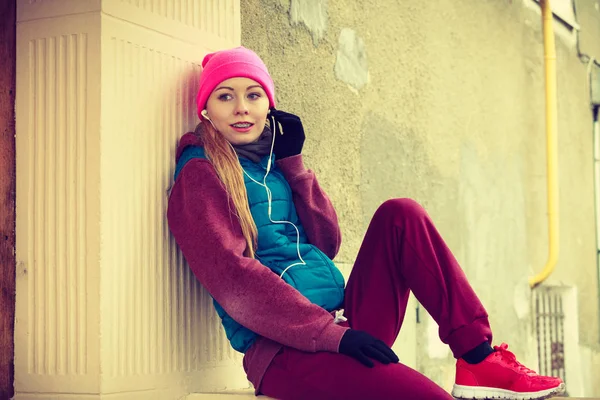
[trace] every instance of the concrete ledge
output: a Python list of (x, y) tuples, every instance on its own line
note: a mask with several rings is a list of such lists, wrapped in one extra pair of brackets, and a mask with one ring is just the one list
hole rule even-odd
[(246, 390), (240, 390), (223, 392), (213, 393), (196, 393), (188, 395), (185, 400), (212, 400), (210, 399), (219, 400), (249, 400), (253, 399), (260, 400), (277, 400), (266, 396), (259, 396), (257, 398), (254, 394), (254, 389), (248, 389)]
[[(266, 396), (261, 396), (255, 397), (253, 389), (248, 390), (243, 390), (233, 391), (214, 393), (197, 393), (188, 395), (185, 400), (249, 400), (253, 399), (262, 400), (277, 400)], [(548, 400), (565, 400), (569, 399), (574, 400), (600, 400), (600, 398), (589, 398), (555, 397)]]

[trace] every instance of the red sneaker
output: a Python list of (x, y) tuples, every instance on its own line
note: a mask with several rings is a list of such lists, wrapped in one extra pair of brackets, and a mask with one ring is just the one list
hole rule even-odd
[(517, 361), (515, 355), (508, 350), (508, 344), (494, 347), (495, 352), (491, 354), (484, 360), (477, 364), (469, 364), (462, 359), (457, 359), (455, 384), (452, 393), (454, 397), (460, 399), (499, 399), (524, 400), (545, 399), (564, 392), (565, 386), (561, 378), (542, 376)]

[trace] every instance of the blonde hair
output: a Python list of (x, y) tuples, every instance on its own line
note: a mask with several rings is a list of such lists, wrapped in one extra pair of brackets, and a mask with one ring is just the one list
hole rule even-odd
[(250, 211), (246, 188), (244, 182), (242, 168), (236, 153), (229, 141), (214, 128), (210, 122), (203, 120), (196, 127), (195, 134), (199, 136), (203, 144), (206, 155), (214, 167), (219, 178), (222, 182), (235, 207), (234, 214), (238, 217), (247, 246), (244, 255), (251, 258), (255, 258), (255, 253), (257, 246), (257, 239), (258, 235), (256, 225)]

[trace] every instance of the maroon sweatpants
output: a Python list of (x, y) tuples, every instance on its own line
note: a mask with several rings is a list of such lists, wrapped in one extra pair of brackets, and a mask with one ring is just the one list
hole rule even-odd
[[(485, 310), (467, 280), (465, 275), (426, 213), (418, 203), (409, 199), (394, 199), (386, 202), (377, 210), (367, 231), (345, 290), (345, 313), (351, 328), (365, 331), (391, 346), (397, 337), (403, 321), (410, 290), (438, 324), (440, 340), (449, 345), (456, 358), (487, 340), (491, 342), (492, 336)], [(307, 353), (285, 346), (283, 350), (276, 356), (262, 380), (261, 391), (265, 395), (284, 400), (322, 400), (453, 399), (450, 395), (422, 374), (400, 363), (385, 365), (375, 362), (375, 368), (367, 368), (352, 358), (341, 354), (325, 352)]]

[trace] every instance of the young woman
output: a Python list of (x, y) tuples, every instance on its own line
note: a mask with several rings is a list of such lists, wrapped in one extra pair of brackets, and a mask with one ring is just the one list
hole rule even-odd
[(466, 399), (540, 399), (565, 391), (561, 379), (540, 376), (517, 361), (505, 344), (491, 348), (492, 335), (486, 312), (458, 264), (423, 208), (411, 199), (394, 199), (381, 204), (370, 223), (347, 285), (333, 261), (342, 240), (333, 206), (319, 185), (313, 172), (304, 167), (301, 152), (306, 135), (299, 117), (275, 109), (274, 84), (262, 60), (251, 50), (240, 47), (207, 55), (204, 60), (196, 106), (201, 120), (195, 132), (184, 134), (179, 143), (174, 185), (169, 199), (168, 222), (174, 236), (196, 277), (210, 293), (231, 345), (244, 355), (244, 370), (258, 392), (279, 399), (302, 399), (315, 400), (452, 399), (448, 393), (418, 372), (402, 364), (390, 348), (400, 331), (410, 290), (439, 325), (440, 340), (449, 345), (457, 361), (453, 396)]

